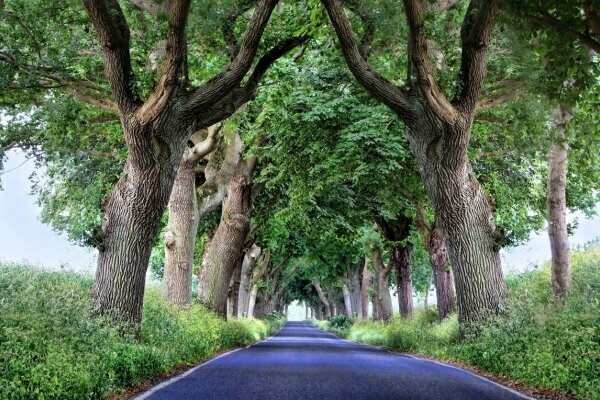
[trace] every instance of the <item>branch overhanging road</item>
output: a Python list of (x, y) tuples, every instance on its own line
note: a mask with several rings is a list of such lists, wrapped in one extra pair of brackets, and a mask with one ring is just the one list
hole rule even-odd
[(392, 353), (370, 346), (355, 344), (342, 340), (331, 334), (318, 329), (306, 322), (288, 322), (279, 333), (267, 340), (246, 348), (223, 355), (155, 387), (140, 395), (136, 399), (161, 400), (228, 400), (239, 399), (250, 400), (361, 399), (450, 400), (457, 399), (480, 400), (522, 400), (531, 398), (467, 371), (432, 361)]

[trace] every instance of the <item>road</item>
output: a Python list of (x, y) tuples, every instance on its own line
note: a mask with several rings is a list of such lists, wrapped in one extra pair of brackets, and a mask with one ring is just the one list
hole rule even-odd
[(136, 399), (161, 400), (213, 399), (224, 400), (236, 399), (253, 400), (371, 399), (442, 400), (465, 399), (507, 400), (528, 399), (528, 397), (465, 370), (406, 355), (395, 354), (369, 346), (350, 343), (317, 328), (306, 322), (288, 322), (279, 333), (267, 340), (246, 348), (227, 353), (159, 385), (140, 395)]

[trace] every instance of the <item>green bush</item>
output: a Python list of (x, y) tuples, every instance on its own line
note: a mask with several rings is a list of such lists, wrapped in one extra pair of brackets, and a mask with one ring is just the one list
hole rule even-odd
[[(411, 319), (394, 318), (386, 324), (370, 321), (356, 321), (350, 328), (347, 336), (350, 340), (382, 346), (395, 350), (432, 356), (444, 359), (465, 362), (493, 373), (509, 377), (531, 385), (556, 389), (596, 400), (600, 399), (600, 247), (593, 247), (583, 251), (574, 252), (572, 258), (573, 286), (563, 304), (555, 304), (552, 299), (550, 283), (550, 268), (547, 264), (540, 270), (507, 277), (510, 294), (510, 303), (506, 313), (492, 320), (480, 329), (478, 334), (460, 339), (457, 316), (452, 316), (439, 323), (434, 309), (418, 311)], [(320, 326), (325, 329), (334, 329), (328, 321)]]
[(554, 305), (551, 295), (549, 265), (536, 273), (529, 273), (510, 279), (511, 301), (507, 315), (490, 322), (477, 337), (470, 337), (450, 351), (452, 356), (483, 368), (494, 373), (499, 373), (532, 384), (557, 389), (595, 399), (600, 399), (600, 248), (591, 248), (584, 252), (575, 252), (572, 259), (573, 275), (573, 286), (564, 304)]
[(150, 287), (146, 290), (140, 336), (137, 340), (120, 336), (117, 329), (100, 318), (92, 316), (89, 298), (92, 280), (90, 276), (66, 272), (51, 272), (10, 264), (0, 265), (0, 398), (8, 400), (17, 399), (99, 399), (184, 364), (195, 364), (211, 356), (221, 349), (247, 345), (273, 333), (281, 326), (282, 320), (270, 317), (267, 322), (256, 320), (233, 320), (226, 322), (196, 303), (184, 311), (169, 306), (162, 300), (159, 287)]

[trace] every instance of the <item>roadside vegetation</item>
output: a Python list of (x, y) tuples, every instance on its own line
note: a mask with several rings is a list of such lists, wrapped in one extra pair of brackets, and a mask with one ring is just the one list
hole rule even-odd
[(327, 321), (319, 321), (317, 325), (349, 340), (380, 346), (396, 351), (412, 353), (452, 361), (459, 361), (482, 369), (493, 374), (500, 375), (534, 386), (555, 389), (590, 399), (600, 399), (600, 246), (595, 246), (583, 251), (574, 252), (572, 259), (573, 265), (573, 286), (563, 305), (554, 303), (548, 288), (550, 277), (549, 265), (545, 264), (538, 270), (507, 277), (511, 300), (507, 313), (488, 322), (477, 335), (467, 336), (461, 339), (457, 317), (453, 314), (439, 323), (436, 310), (430, 308), (416, 312), (412, 318), (403, 319), (396, 316), (388, 322), (358, 320), (352, 324), (348, 318), (335, 317)]
[(100, 399), (142, 382), (151, 377), (164, 374), (179, 366), (196, 364), (222, 350), (247, 345), (264, 338), (278, 330), (282, 321), (272, 316), (263, 320), (242, 319), (225, 322), (199, 304), (194, 304), (182, 311), (166, 304), (161, 295), (159, 287), (150, 285), (145, 293), (144, 312), (139, 338), (121, 336), (119, 329), (101, 318), (93, 316), (90, 297), (91, 276), (67, 272), (50, 272), (15, 264), (0, 264), (0, 378), (0, 398), (4, 400), (17, 399)]

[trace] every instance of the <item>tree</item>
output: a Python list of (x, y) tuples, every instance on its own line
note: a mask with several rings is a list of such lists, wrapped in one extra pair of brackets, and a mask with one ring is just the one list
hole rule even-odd
[(400, 215), (393, 220), (389, 222), (382, 218), (377, 219), (377, 224), (386, 239), (392, 243), (391, 255), (388, 269), (396, 272), (396, 284), (400, 315), (403, 317), (408, 317), (414, 312), (413, 299), (412, 270), (412, 245), (408, 240), (412, 223), (412, 221), (404, 215)]
[[(591, 1), (538, 2), (523, 0), (507, 2), (504, 6), (505, 10), (519, 19), (511, 24), (516, 27), (526, 44), (537, 49), (544, 73), (534, 89), (547, 97), (556, 105), (550, 122), (552, 139), (549, 155), (547, 185), (547, 214), (548, 230), (552, 259), (552, 290), (555, 300), (561, 301), (569, 289), (571, 280), (570, 249), (568, 235), (567, 212), (569, 208), (578, 208), (577, 204), (586, 203), (576, 196), (569, 196), (569, 174), (572, 181), (581, 179), (585, 175), (589, 176), (594, 170), (586, 171), (580, 170), (577, 166), (581, 161), (569, 155), (569, 146), (595, 146), (597, 141), (589, 139), (589, 134), (568, 128), (573, 117), (589, 119), (591, 115), (575, 115), (576, 104), (590, 101), (588, 87), (596, 85), (597, 61), (594, 56), (600, 49), (600, 8)], [(578, 170), (579, 174), (571, 174), (569, 170), (570, 163)], [(598, 185), (596, 180), (588, 189)]]
[(242, 161), (238, 166), (235, 174), (229, 184), (228, 195), (223, 204), (221, 220), (217, 229), (203, 257), (201, 269), (202, 278), (200, 282), (201, 287), (199, 291), (201, 300), (209, 309), (213, 310), (223, 317), (227, 316), (227, 301), (228, 287), (235, 269), (242, 266), (244, 255), (244, 247), (250, 228), (250, 221), (252, 209), (252, 185), (251, 178), (256, 163), (255, 159)]
[[(229, 21), (231, 29), (225, 37), (233, 58), (221, 71), (199, 86), (190, 79), (188, 67), (189, 54), (186, 36), (186, 25), (190, 11), (190, 2), (186, 0), (167, 2), (161, 5), (150, 2), (142, 2), (135, 7), (154, 15), (160, 21), (166, 15), (166, 23), (159, 24), (166, 32), (166, 41), (157, 43), (164, 46), (164, 59), (157, 61), (160, 65), (158, 77), (147, 94), (137, 88), (144, 85), (136, 77), (137, 66), (132, 63), (131, 33), (126, 12), (137, 16), (137, 9), (123, 9), (117, 1), (89, 1), (85, 2), (90, 22), (96, 30), (103, 56), (107, 82), (112, 92), (107, 101), (101, 87), (91, 87), (85, 79), (76, 80), (62, 77), (59, 71), (40, 65), (23, 64), (14, 54), (3, 52), (2, 60), (12, 68), (21, 70), (37, 77), (47, 75), (50, 82), (65, 83), (66, 88), (77, 97), (118, 111), (128, 150), (128, 154), (123, 175), (103, 205), (104, 219), (98, 238), (100, 253), (92, 294), (99, 312), (111, 314), (116, 319), (136, 324), (140, 321), (146, 268), (160, 220), (167, 203), (181, 156), (189, 135), (224, 119), (253, 97), (260, 80), (270, 65), (278, 58), (303, 41), (305, 37), (293, 37), (275, 45), (264, 54), (245, 83), (241, 84), (251, 68), (266, 26), (277, 1), (261, 1), (257, 3), (240, 44), (236, 39), (234, 24), (240, 13), (234, 13)], [(96, 48), (96, 44), (90, 41), (87, 48)], [(149, 78), (142, 73), (140, 79)], [(250, 7), (242, 8), (242, 13)]]
[(168, 203), (169, 217), (164, 240), (165, 251), (163, 289), (166, 300), (171, 304), (182, 305), (190, 305), (192, 298), (192, 280), (195, 242), (200, 216), (195, 191), (196, 164), (203, 158), (212, 152), (218, 143), (220, 126), (213, 126), (207, 130), (206, 135), (202, 140), (196, 137), (189, 138), (197, 141), (185, 150), (179, 165)]
[(503, 278), (496, 240), (496, 227), (493, 222), (491, 203), (473, 174), (467, 151), (476, 107), (486, 71), (486, 50), (490, 43), (497, 12), (495, 1), (470, 1), (461, 30), (462, 54), (455, 98), (451, 103), (443, 92), (432, 71), (425, 28), (425, 7), (423, 2), (406, 0), (404, 6), (410, 32), (408, 40), (409, 76), (403, 89), (381, 75), (367, 62), (366, 52), (362, 50), (340, 0), (323, 0), (324, 4), (339, 39), (344, 56), (350, 69), (361, 84), (396, 113), (405, 122), (405, 131), (418, 164), (424, 184), (447, 238), (451, 263), (454, 267), (458, 298), (459, 320), (463, 323), (474, 322), (503, 309), (507, 295), (506, 285)]

